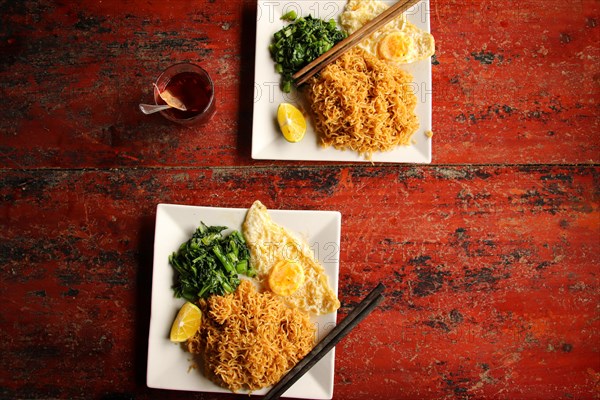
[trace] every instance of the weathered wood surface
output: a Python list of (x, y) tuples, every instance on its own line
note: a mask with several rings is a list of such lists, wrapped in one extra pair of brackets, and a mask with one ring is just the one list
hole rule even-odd
[(580, 399), (598, 396), (599, 372), (598, 266), (599, 172), (595, 167), (403, 167), (398, 169), (317, 167), (280, 168), (266, 167), (247, 170), (237, 168), (154, 170), (4, 172), (1, 188), (4, 227), (0, 235), (2, 246), (3, 333), (0, 348), (5, 362), (1, 389), (6, 397), (83, 397), (114, 393), (155, 397), (167, 396), (144, 388), (145, 352), (149, 308), (155, 206), (159, 202), (246, 208), (257, 197), (274, 209), (336, 209), (343, 213), (340, 282), (341, 316), (380, 280), (389, 287), (387, 301), (337, 348), (335, 397), (339, 399), (441, 397), (555, 398), (570, 395)]
[[(50, 1), (2, 3), (0, 78), (3, 106), (0, 112), (1, 162), (12, 168), (229, 165), (252, 164), (249, 154), (251, 116), (254, 97), (254, 37), (256, 9), (255, 1), (206, 1), (193, 4), (181, 1), (82, 1), (68, 5)], [(600, 14), (598, 1), (440, 1), (432, 0), (430, 10), (432, 31), (437, 41), (432, 88), (424, 88), (421, 94), (433, 98), (434, 163), (596, 163), (600, 152), (596, 132), (600, 130), (598, 105), (600, 64)], [(147, 117), (138, 112), (137, 103), (151, 101), (152, 82), (164, 67), (183, 59), (201, 63), (214, 77), (218, 94), (217, 113), (211, 124), (202, 128), (183, 128), (165, 122), (160, 116)]]
[[(250, 157), (256, 1), (86, 1), (77, 2), (0, 2), (0, 301), (0, 398), (138, 399), (224, 399), (238, 396), (151, 390), (145, 386), (145, 375), (155, 210), (159, 202), (244, 208), (259, 198), (270, 208), (339, 210), (342, 214), (340, 318), (380, 280), (389, 288), (386, 303), (337, 346), (334, 399), (495, 398), (600, 398), (600, 121), (599, 114), (600, 4), (596, 1), (431, 1), (431, 25), (438, 44), (433, 69), (433, 166), (365, 165), (254, 161)], [(219, 95), (213, 123), (201, 128), (183, 128), (137, 112), (137, 103), (151, 100), (152, 81), (162, 68), (182, 59), (200, 62), (214, 75)]]

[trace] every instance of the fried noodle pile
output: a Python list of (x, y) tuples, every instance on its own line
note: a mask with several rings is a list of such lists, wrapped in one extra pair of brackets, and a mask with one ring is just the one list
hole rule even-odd
[(218, 384), (235, 392), (241, 389), (257, 390), (275, 383), (313, 348), (315, 339), (315, 328), (310, 321), (307, 313), (286, 307), (276, 296), (268, 292), (258, 293), (251, 282), (243, 281), (234, 293), (224, 296), (212, 296), (207, 300), (201, 300), (199, 305), (203, 313), (203, 321), (200, 329), (187, 344), (189, 352), (200, 355), (207, 376)]
[(420, 125), (415, 113), (416, 97), (412, 89), (412, 76), (408, 73), (384, 62), (358, 48), (354, 48), (348, 51), (333, 63), (325, 67), (318, 77), (313, 78), (309, 83), (308, 96), (314, 116), (316, 129), (320, 136), (321, 144), (325, 147), (332, 146), (339, 150), (349, 149), (357, 152), (369, 160), (375, 151), (389, 151), (399, 145), (409, 145), (411, 137)]

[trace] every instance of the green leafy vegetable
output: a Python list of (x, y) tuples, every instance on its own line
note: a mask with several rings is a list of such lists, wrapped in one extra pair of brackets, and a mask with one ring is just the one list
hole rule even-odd
[(250, 253), (242, 234), (238, 231), (234, 231), (225, 237), (222, 233), (227, 227), (219, 226), (207, 226), (202, 222), (189, 240), (181, 245), (179, 249), (169, 257), (169, 262), (176, 272), (176, 281), (173, 287), (176, 297), (182, 297), (189, 301), (194, 302), (201, 298), (205, 298), (213, 294), (220, 295), (233, 292), (241, 282), (237, 274), (241, 274), (251, 277), (255, 276), (256, 272), (250, 265)]
[[(309, 15), (305, 18), (301, 17), (274, 34), (272, 42), (269, 47), (270, 54), (275, 62), (275, 70), (282, 75), (282, 91), (290, 93), (293, 82), (292, 75), (327, 51), (346, 37), (346, 33), (338, 29), (335, 20), (324, 21)], [(289, 18), (288, 13), (283, 16)]]
[(294, 21), (297, 17), (297, 13), (293, 10), (292, 10), (288, 12), (281, 17), (282, 20), (290, 21)]

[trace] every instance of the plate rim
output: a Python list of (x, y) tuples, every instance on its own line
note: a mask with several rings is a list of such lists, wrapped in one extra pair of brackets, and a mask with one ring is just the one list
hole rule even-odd
[[(257, 139), (260, 131), (269, 129), (259, 125), (257, 114), (261, 101), (256, 99), (256, 91), (260, 84), (258, 77), (260, 73), (263, 61), (258, 56), (266, 51), (267, 47), (259, 44), (261, 37), (261, 16), (260, 7), (266, 3), (271, 4), (275, 3), (269, 0), (257, 0), (257, 11), (255, 51), (254, 80), (255, 91), (253, 112), (251, 158), (257, 160), (315, 161), (331, 162), (385, 163), (408, 164), (430, 164), (432, 160), (433, 146), (431, 137), (426, 137), (424, 132), (433, 130), (432, 125), (432, 101), (433, 94), (431, 57), (409, 65), (409, 69), (420, 69), (425, 79), (414, 83), (415, 85), (424, 84), (424, 92), (420, 96), (427, 96), (424, 105), (426, 112), (423, 117), (419, 116), (420, 127), (411, 139), (425, 142), (425, 149), (420, 149), (414, 144), (407, 146), (399, 146), (387, 152), (374, 152), (371, 160), (365, 158), (350, 150), (336, 150), (331, 147), (323, 148), (318, 144), (316, 148), (308, 152), (301, 152), (289, 150), (285, 151), (286, 145), (295, 146), (300, 144), (288, 144), (281, 138), (277, 137), (265, 145), (261, 143), (260, 148)], [(431, 24), (429, 0), (421, 0), (410, 9), (418, 7), (425, 7), (424, 20), (416, 23), (423, 29), (431, 33)], [(298, 2), (290, 0), (281, 0), (276, 4), (282, 8), (293, 4), (297, 6)], [(332, 3), (341, 4), (343, 8), (334, 15), (336, 19), (343, 10), (346, 0), (333, 0)], [(415, 22), (412, 14), (407, 16), (411, 22)], [(385, 3), (392, 4), (392, 0), (381, 0)], [(275, 74), (278, 81), (280, 76)]]
[[(158, 282), (159, 278), (155, 268), (165, 265), (165, 261), (157, 260), (160, 236), (158, 230), (163, 228), (169, 209), (178, 209), (184, 213), (195, 211), (201, 213), (218, 211), (218, 212), (239, 214), (243, 213), (242, 220), (249, 208), (221, 207), (167, 203), (158, 203), (156, 207), (154, 247), (153, 248), (152, 284), (150, 307), (150, 313), (146, 370), (146, 385), (150, 388), (172, 390), (192, 391), (199, 393), (233, 393), (227, 389), (211, 383), (212, 388), (202, 390), (192, 389), (176, 385), (165, 385), (157, 381), (152, 363), (158, 355), (159, 345), (156, 341), (161, 341), (160, 345), (171, 344), (166, 336), (162, 338), (155, 334), (158, 328), (158, 310), (155, 303), (158, 299), (157, 288), (164, 290), (165, 282)], [(325, 266), (332, 287), (339, 298), (339, 264), (341, 236), (341, 212), (333, 210), (283, 209), (267, 209), (274, 221), (285, 226), (281, 221), (286, 219), (291, 214), (312, 214), (312, 218), (328, 216), (324, 228), (333, 229), (333, 234), (337, 247), (337, 257), (334, 263), (327, 262), (329, 269), (333, 268), (332, 275)], [(327, 376), (321, 391), (316, 394), (304, 393), (305, 389), (300, 386), (290, 388), (291, 393), (286, 392), (285, 397), (321, 399), (329, 399), (333, 397), (335, 366), (335, 348), (325, 358), (322, 368), (326, 367)], [(333, 326), (337, 323), (337, 311), (325, 315), (328, 321), (333, 320)], [(257, 391), (253, 391), (252, 394), (265, 394), (268, 388)], [(183, 303), (183, 299), (178, 299), (172, 296), (173, 303)], [(237, 394), (248, 394), (248, 391), (241, 391)], [(187, 354), (181, 349), (177, 349), (184, 355)], [(230, 229), (237, 229), (236, 226), (229, 226)], [(325, 332), (319, 332), (319, 336), (323, 336)], [(298, 233), (291, 229), (292, 233)]]

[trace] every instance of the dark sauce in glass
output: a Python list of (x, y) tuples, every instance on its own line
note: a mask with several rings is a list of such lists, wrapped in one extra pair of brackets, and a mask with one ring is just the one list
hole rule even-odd
[[(204, 112), (211, 101), (213, 88), (208, 78), (193, 72), (182, 72), (173, 76), (167, 83), (164, 88), (159, 88), (163, 91), (168, 90), (173, 96), (181, 101), (187, 109), (186, 111), (173, 108), (163, 111), (175, 119), (188, 119)], [(166, 104), (160, 97), (157, 101), (160, 104)]]

